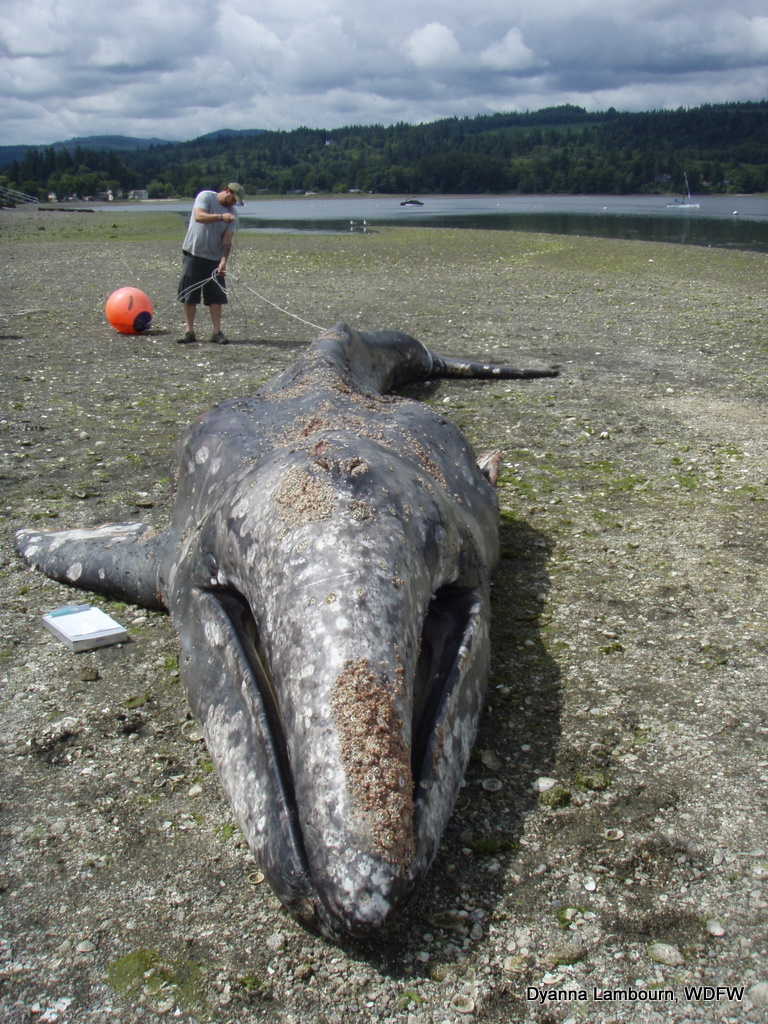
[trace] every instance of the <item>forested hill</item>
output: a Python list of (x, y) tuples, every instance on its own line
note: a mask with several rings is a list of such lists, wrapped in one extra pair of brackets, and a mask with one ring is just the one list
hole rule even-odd
[(187, 142), (154, 145), (133, 151), (33, 148), (9, 166), (0, 182), (44, 198), (51, 192), (81, 197), (107, 190), (147, 189), (151, 197), (191, 197), (198, 191), (237, 179), (249, 194), (301, 192), (460, 193), (679, 193), (684, 191), (684, 171), (693, 192), (768, 192), (768, 100), (756, 103), (731, 103), (671, 111), (590, 113), (576, 106), (563, 106), (525, 113), (504, 113), (466, 118), (450, 118), (421, 125), (358, 126), (329, 130), (301, 128), (291, 131), (225, 131)]

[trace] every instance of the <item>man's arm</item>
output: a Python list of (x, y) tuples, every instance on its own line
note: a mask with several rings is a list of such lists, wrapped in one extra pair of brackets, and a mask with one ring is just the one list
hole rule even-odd
[[(221, 244), (222, 256), (218, 268), (218, 273), (224, 273), (226, 268), (227, 260), (231, 252), (233, 236), (232, 230), (228, 230), (222, 235)], [(224, 215), (227, 216), (231, 216), (233, 220), (235, 219), (233, 215)]]
[(234, 214), (228, 212), (223, 214), (215, 213), (210, 213), (201, 208), (196, 206), (193, 210), (194, 220), (198, 223), (208, 224), (220, 221), (227, 223), (232, 223), (236, 218)]

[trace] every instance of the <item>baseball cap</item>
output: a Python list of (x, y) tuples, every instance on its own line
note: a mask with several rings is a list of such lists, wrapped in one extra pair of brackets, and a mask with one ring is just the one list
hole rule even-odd
[(232, 182), (227, 186), (230, 191), (237, 196), (237, 205), (245, 205), (244, 200), (244, 191), (243, 186), (236, 182)]

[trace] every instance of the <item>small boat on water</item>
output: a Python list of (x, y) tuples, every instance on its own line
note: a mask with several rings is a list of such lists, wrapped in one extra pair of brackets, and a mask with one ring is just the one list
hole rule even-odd
[(410, 198), (400, 202), (400, 206), (423, 206), (424, 204), (422, 201), (416, 198)]
[(672, 203), (667, 204), (667, 208), (700, 208), (700, 203), (693, 201), (686, 173), (684, 171), (684, 176), (687, 195), (687, 199), (680, 199), (676, 198)]

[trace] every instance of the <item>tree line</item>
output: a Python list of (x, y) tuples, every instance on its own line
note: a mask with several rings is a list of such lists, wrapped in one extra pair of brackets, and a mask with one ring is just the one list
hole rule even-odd
[(53, 192), (59, 199), (146, 189), (151, 198), (188, 198), (203, 188), (217, 188), (231, 179), (240, 181), (249, 194), (364, 191), (389, 194), (450, 193), (550, 193), (593, 194), (682, 193), (686, 174), (692, 193), (768, 192), (768, 101), (635, 113), (608, 111), (594, 114), (572, 104), (531, 112), (449, 118), (419, 125), (355, 126), (329, 130), (300, 128), (290, 131), (219, 132), (187, 142), (162, 144), (126, 151), (31, 147), (0, 176), (0, 183), (44, 199)]

